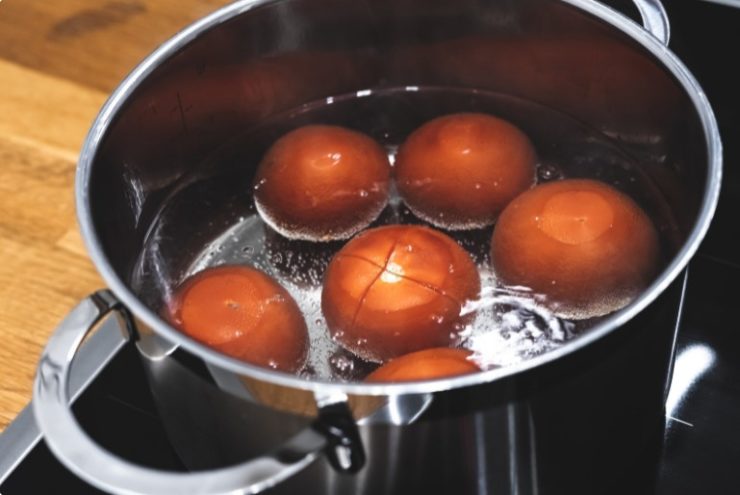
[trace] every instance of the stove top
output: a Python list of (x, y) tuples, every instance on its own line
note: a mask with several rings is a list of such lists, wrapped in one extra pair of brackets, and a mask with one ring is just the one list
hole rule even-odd
[[(730, 320), (735, 297), (725, 289), (740, 278), (740, 267), (699, 254), (691, 265), (672, 387), (667, 402), (667, 419), (656, 495), (674, 495), (704, 493), (719, 495), (740, 493), (740, 474), (736, 468), (740, 455), (740, 430), (737, 426), (740, 410), (740, 362), (737, 358), (737, 335), (727, 324)], [(76, 415), (89, 434), (102, 445), (120, 456), (155, 468), (182, 471), (184, 467), (169, 443), (155, 408), (140, 361), (133, 346), (128, 346), (112, 358), (79, 396), (74, 405)], [(30, 409), (26, 409), (0, 439), (0, 448), (4, 455), (0, 462), (0, 480), (7, 469), (7, 476), (0, 485), (0, 493), (7, 495), (40, 493), (53, 486), (70, 493), (83, 494), (102, 493), (75, 477), (56, 461), (36, 432)], [(91, 361), (103, 361), (116, 350), (112, 336), (118, 329), (111, 325), (101, 329), (81, 355), (83, 367)], [(96, 357), (90, 358), (90, 351), (95, 351)]]
[[(740, 361), (737, 357), (740, 340), (733, 326), (733, 310), (738, 294), (734, 288), (740, 278), (740, 238), (737, 234), (734, 214), (740, 207), (740, 171), (733, 167), (740, 157), (740, 100), (735, 93), (740, 84), (738, 71), (728, 71), (722, 60), (734, 61), (733, 50), (740, 45), (740, 10), (700, 0), (685, 0), (667, 5), (673, 28), (671, 47), (694, 73), (702, 84), (717, 114), (725, 147), (725, 176), (719, 210), (712, 228), (698, 255), (691, 264), (673, 382), (666, 406), (667, 418), (655, 495), (674, 495), (704, 493), (716, 495), (740, 493), (740, 472), (737, 467), (740, 456)], [(76, 381), (72, 388), (80, 390), (74, 405), (75, 413), (89, 434), (106, 448), (123, 457), (151, 467), (181, 471), (185, 469), (169, 442), (155, 408), (139, 358), (131, 345), (118, 353), (113, 324), (102, 327), (86, 346), (74, 371)], [(8, 495), (46, 492), (50, 486), (64, 493), (102, 493), (77, 478), (58, 463), (38, 435), (30, 409), (26, 408), (0, 438), (0, 493)], [(607, 1), (623, 11), (631, 9), (629, 0)]]

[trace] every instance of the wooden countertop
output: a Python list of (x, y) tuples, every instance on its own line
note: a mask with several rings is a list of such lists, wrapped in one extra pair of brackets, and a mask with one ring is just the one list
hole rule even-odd
[(191, 22), (228, 2), (224, 0), (64, 0), (44, 1), (0, 0), (0, 432), (6, 427), (29, 400), (38, 357), (50, 333), (69, 310), (83, 297), (104, 285), (87, 257), (76, 225), (73, 194), (75, 164), (84, 136), (107, 96), (131, 69), (160, 43)]

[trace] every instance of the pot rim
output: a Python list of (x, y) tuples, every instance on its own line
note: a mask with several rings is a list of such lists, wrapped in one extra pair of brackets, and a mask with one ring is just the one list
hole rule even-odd
[(378, 395), (400, 395), (438, 392), (492, 382), (516, 375), (554, 361), (586, 347), (621, 327), (655, 300), (678, 276), (696, 252), (707, 231), (718, 202), (722, 172), (722, 146), (715, 117), (704, 92), (698, 82), (675, 54), (639, 25), (615, 10), (593, 0), (560, 0), (596, 17), (627, 35), (654, 56), (683, 87), (694, 105), (702, 124), (708, 153), (707, 177), (702, 204), (697, 220), (682, 248), (654, 282), (637, 299), (621, 310), (614, 313), (582, 335), (558, 348), (520, 363), (478, 373), (443, 379), (387, 384), (341, 383), (301, 378), (297, 376), (256, 366), (222, 354), (187, 336), (164, 322), (135, 296), (109, 264), (95, 230), (91, 213), (89, 189), (92, 166), (98, 149), (113, 119), (132, 93), (160, 64), (202, 33), (243, 13), (275, 0), (239, 0), (195, 22), (165, 42), (142, 61), (120, 84), (102, 107), (85, 139), (79, 158), (76, 176), (76, 202), (78, 222), (89, 255), (105, 282), (126, 307), (159, 335), (220, 368), (278, 385), (325, 394)]

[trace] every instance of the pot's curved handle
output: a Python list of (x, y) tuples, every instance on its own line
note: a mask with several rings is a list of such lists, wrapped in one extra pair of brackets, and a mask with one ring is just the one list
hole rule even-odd
[(660, 0), (633, 0), (640, 14), (644, 28), (657, 39), (662, 43), (667, 46), (670, 40), (670, 23), (665, 9)]
[[(68, 388), (70, 366), (82, 341), (101, 319), (114, 310), (125, 314), (125, 309), (109, 291), (100, 291), (90, 296), (73, 309), (54, 332), (41, 357), (35, 381), (32, 401), (35, 418), (49, 448), (64, 465), (84, 480), (97, 487), (115, 494), (220, 494), (257, 493), (274, 485), (298, 472), (312, 462), (324, 449), (335, 468), (353, 472), (363, 465), (364, 455), (354, 421), (345, 414), (344, 403), (333, 403), (321, 408), (319, 417), (313, 424), (297, 434), (271, 454), (231, 467), (192, 473), (166, 472), (135, 465), (110, 453), (99, 446), (85, 433), (75, 419), (69, 406), (70, 398)], [(129, 339), (134, 336), (130, 318), (126, 318)]]

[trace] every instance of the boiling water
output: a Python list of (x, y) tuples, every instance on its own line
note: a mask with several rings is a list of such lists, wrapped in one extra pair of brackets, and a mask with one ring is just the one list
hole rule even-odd
[[(364, 91), (311, 103), (273, 118), (246, 132), (237, 140), (226, 144), (171, 188), (148, 233), (144, 250), (131, 276), (134, 287), (148, 304), (160, 311), (180, 281), (201, 270), (226, 263), (253, 266), (272, 276), (292, 294), (304, 314), (310, 337), (310, 354), (302, 376), (344, 381), (360, 380), (376, 366), (361, 360), (331, 340), (321, 309), (321, 282), (327, 264), (345, 242), (315, 243), (288, 240), (275, 232), (257, 215), (252, 198), (252, 178), (261, 156), (277, 138), (294, 128), (308, 124), (341, 125), (367, 133), (385, 146), (392, 164), (398, 146), (412, 130), (434, 117), (457, 112), (483, 112), (509, 120), (523, 130), (533, 142), (539, 157), (536, 180), (540, 183), (568, 177), (588, 177), (607, 182), (630, 195), (649, 213), (662, 237), (665, 252), (671, 251), (666, 239), (674, 227), (659, 194), (631, 157), (606, 136), (552, 109), (506, 95), (469, 90), (406, 87), (379, 91)], [(447, 232), (469, 252), (477, 264), (482, 284), (481, 297), (463, 307), (463, 312), (476, 313), (471, 323), (461, 330), (462, 346), (474, 351), (475, 360), (485, 368), (510, 365), (552, 350), (589, 329), (599, 318), (570, 321), (554, 316), (523, 288), (499, 286), (489, 264), (489, 248), (493, 227), (465, 232)], [(394, 191), (388, 206), (371, 227), (388, 224), (423, 224), (404, 205)], [(192, 237), (183, 240), (182, 224), (191, 225)]]

